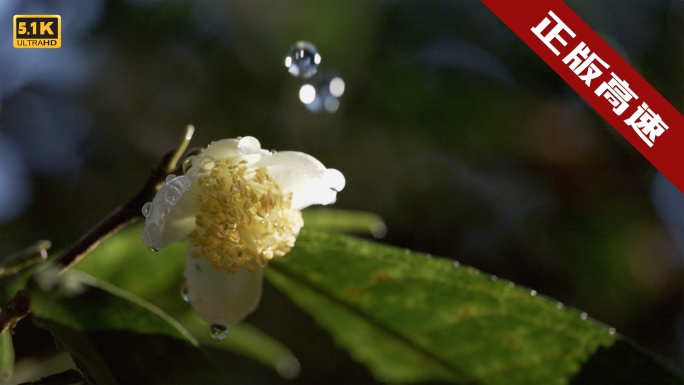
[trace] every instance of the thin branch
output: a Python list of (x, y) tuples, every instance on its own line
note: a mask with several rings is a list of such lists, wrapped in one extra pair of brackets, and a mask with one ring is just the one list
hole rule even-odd
[(22, 251), (7, 258), (6, 261), (0, 268), (0, 278), (13, 275), (28, 267), (32, 266), (47, 259), (47, 251), (51, 246), (51, 242), (47, 240), (42, 240)]
[[(117, 208), (105, 217), (101, 222), (88, 232), (54, 261), (52, 265), (58, 267), (62, 273), (69, 269), (91, 251), (97, 247), (100, 243), (126, 226), (142, 219), (142, 208), (145, 203), (151, 201), (159, 189), (165, 182), (167, 176), (178, 168), (178, 162), (185, 151), (194, 132), (194, 127), (190, 124), (186, 129), (185, 134), (178, 147), (165, 155), (160, 162), (151, 172), (146, 182), (137, 195), (124, 205)], [(22, 288), (7, 304), (0, 314), (0, 333), (6, 331), (19, 319), (27, 315), (30, 311), (30, 299)]]

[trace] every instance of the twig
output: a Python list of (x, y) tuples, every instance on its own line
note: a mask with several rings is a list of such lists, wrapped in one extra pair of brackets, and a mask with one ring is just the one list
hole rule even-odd
[[(189, 125), (181, 142), (177, 148), (164, 155), (160, 162), (151, 172), (146, 182), (140, 191), (126, 204), (117, 208), (105, 217), (101, 222), (88, 232), (54, 261), (52, 265), (58, 267), (62, 273), (69, 269), (91, 251), (97, 247), (100, 243), (126, 226), (143, 218), (141, 209), (145, 203), (152, 200), (159, 189), (165, 182), (167, 176), (178, 168), (178, 162), (185, 151), (194, 132), (194, 127)], [(0, 314), (0, 333), (4, 332), (17, 320), (30, 312), (30, 299), (24, 290), (20, 290), (7, 304)]]
[(47, 240), (42, 240), (25, 250), (22, 251), (7, 258), (3, 265), (0, 268), (0, 278), (16, 274), (22, 270), (43, 261), (47, 259), (47, 251), (51, 246), (51, 242)]

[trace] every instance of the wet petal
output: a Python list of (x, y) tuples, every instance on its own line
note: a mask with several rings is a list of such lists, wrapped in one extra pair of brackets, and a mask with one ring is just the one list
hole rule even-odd
[(249, 272), (245, 266), (239, 267), (234, 274), (215, 268), (208, 259), (203, 256), (195, 259), (190, 256), (190, 252), (198, 250), (190, 246), (186, 255), (186, 267), (185, 272), (186, 284), (189, 291), (188, 295), (195, 312), (202, 318), (210, 324), (229, 325), (240, 321), (255, 310), (259, 303), (262, 290), (263, 272), (262, 268), (257, 266), (254, 271)]

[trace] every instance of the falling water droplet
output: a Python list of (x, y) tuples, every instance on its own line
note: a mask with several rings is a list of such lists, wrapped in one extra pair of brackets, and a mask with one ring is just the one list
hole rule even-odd
[(254, 154), (261, 150), (261, 146), (259, 140), (251, 136), (246, 136), (239, 140), (237, 147), (238, 147), (238, 151), (240, 155), (247, 155)]
[(537, 293), (535, 290), (531, 290), (530, 294), (532, 295), (530, 296), (536, 296), (537, 294)]
[(184, 161), (182, 167), (183, 174), (186, 174), (189, 169), (193, 166), (193, 160), (197, 158), (196, 156), (188, 156)]
[(181, 295), (182, 299), (186, 302), (191, 302), (190, 295), (189, 287), (186, 285), (184, 285), (181, 289)]
[(156, 252), (159, 250), (152, 247), (149, 247), (149, 250), (152, 252)]
[(562, 309), (564, 307), (563, 303), (559, 302), (558, 302), (556, 306), (557, 306), (558, 309)]
[(343, 190), (345, 186), (346, 182), (344, 175), (339, 171), (335, 169), (330, 168), (323, 171), (323, 179), (330, 188), (335, 191), (338, 192)]
[(458, 268), (460, 265), (461, 264), (457, 261), (454, 261), (453, 263), (454, 267)]
[(173, 174), (169, 174), (166, 178), (166, 183), (168, 183), (177, 177)]
[(616, 333), (616, 329), (614, 328), (610, 328), (609, 331), (610, 334), (613, 335)]
[(288, 69), (289, 73), (296, 77), (304, 78), (308, 78), (312, 76), (317, 72), (318, 66), (321, 62), (321, 57), (316, 48), (312, 43), (304, 41), (300, 41), (292, 45), (286, 58), (285, 59), (285, 65)]
[(515, 286), (514, 282), (509, 282), (508, 285), (511, 289), (512, 288)]
[(210, 335), (213, 340), (218, 341), (222, 340), (226, 337), (227, 331), (227, 330), (226, 326), (222, 325), (215, 324), (210, 326)]
[(144, 204), (142, 208), (142, 213), (144, 217), (148, 217), (151, 211), (152, 202), (148, 202)]
[(588, 317), (588, 313), (584, 312), (582, 314), (581, 312), (581, 316), (580, 314), (581, 319), (586, 320)]
[(206, 156), (201, 159), (201, 160), (199, 164), (199, 167), (205, 170), (211, 170), (215, 167), (216, 163), (214, 158), (210, 156)]

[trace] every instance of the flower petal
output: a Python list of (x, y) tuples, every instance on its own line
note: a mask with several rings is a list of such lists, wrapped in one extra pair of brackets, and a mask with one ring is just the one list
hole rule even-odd
[(191, 251), (198, 250), (191, 245), (186, 255), (185, 277), (191, 303), (196, 313), (206, 321), (212, 324), (227, 325), (239, 322), (256, 309), (259, 303), (262, 291), (263, 271), (261, 267), (255, 266), (255, 270), (250, 272), (245, 266), (239, 267), (234, 274), (215, 268), (207, 258), (202, 257), (195, 259), (190, 256)]
[(200, 201), (198, 196), (201, 191), (195, 176), (179, 176), (163, 185), (157, 193), (152, 202), (149, 214), (146, 219), (146, 225), (142, 233), (142, 240), (148, 247), (159, 250), (169, 244), (185, 238), (195, 227), (195, 215), (200, 209)]

